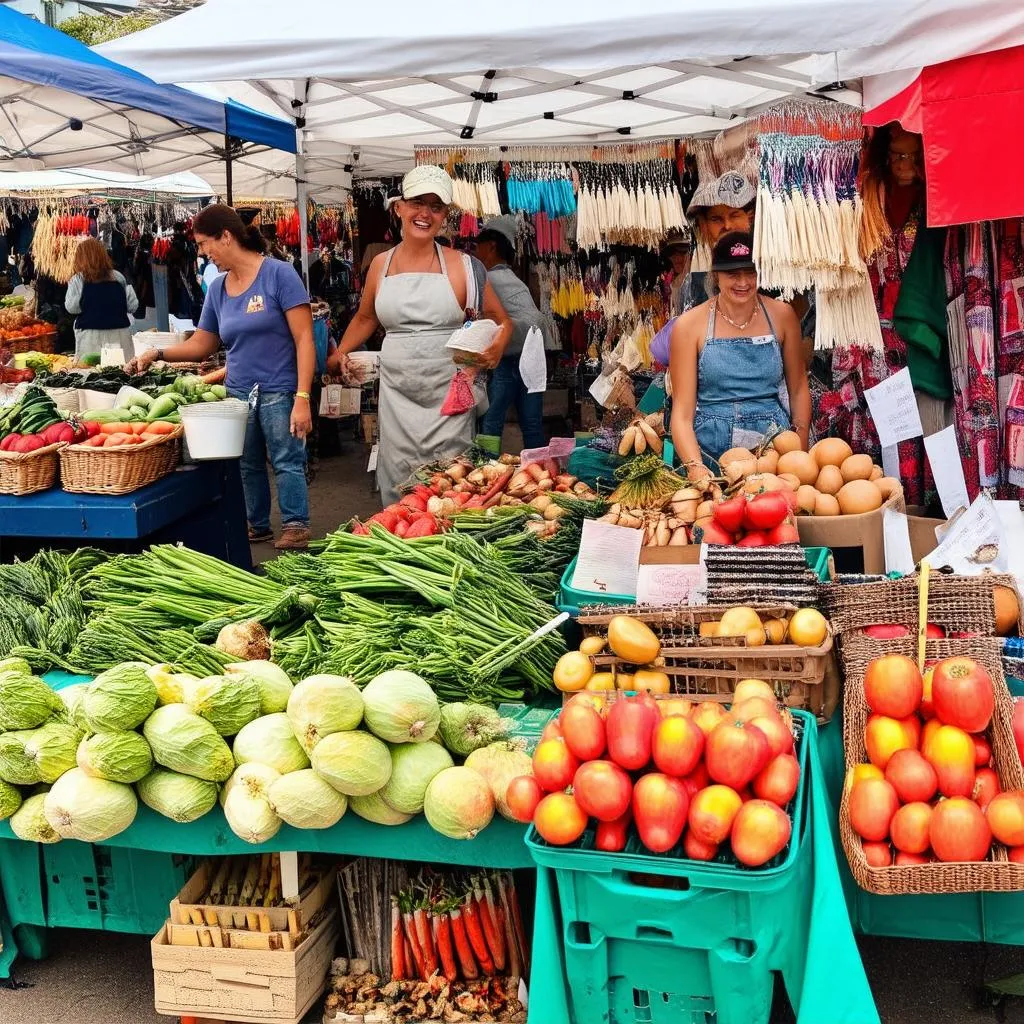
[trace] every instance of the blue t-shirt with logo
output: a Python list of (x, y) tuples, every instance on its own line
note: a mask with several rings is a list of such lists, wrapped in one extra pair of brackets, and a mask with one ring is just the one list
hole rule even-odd
[(199, 328), (218, 335), (227, 353), (227, 388), (249, 391), (255, 384), (268, 393), (294, 392), (297, 388), (297, 364), (295, 344), (285, 315), (287, 311), (310, 302), (302, 280), (291, 264), (265, 257), (251, 286), (239, 296), (228, 295), (225, 286), (227, 275), (222, 275), (210, 284), (200, 317)]

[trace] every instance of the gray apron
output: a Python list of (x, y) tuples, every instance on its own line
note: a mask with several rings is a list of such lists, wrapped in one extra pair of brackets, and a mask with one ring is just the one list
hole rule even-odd
[[(446, 344), (453, 331), (465, 323), (465, 312), (458, 301), (450, 281), (444, 256), (438, 245), (437, 250), (442, 273), (401, 273), (389, 278), (388, 272), (395, 249), (388, 253), (374, 303), (377, 319), (387, 332), (380, 352), (378, 414), (379, 445), (376, 477), (384, 506), (399, 499), (398, 487), (424, 464), (459, 454), (471, 445), (475, 432), (478, 408), (457, 416), (442, 416), (440, 412), (456, 368)], [(473, 384), (478, 403), (486, 401), (484, 374), (478, 374)], [(472, 290), (472, 268), (466, 256), (467, 288)]]

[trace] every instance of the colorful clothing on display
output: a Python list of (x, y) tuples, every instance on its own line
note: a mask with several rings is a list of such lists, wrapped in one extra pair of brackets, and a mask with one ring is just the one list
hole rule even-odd
[(1019, 498), (1024, 482), (1024, 220), (1016, 219), (997, 224), (997, 266), (1000, 312), (996, 367), (1000, 405), (1003, 433), (1001, 474), (1003, 483), (1000, 494), (1007, 498)]

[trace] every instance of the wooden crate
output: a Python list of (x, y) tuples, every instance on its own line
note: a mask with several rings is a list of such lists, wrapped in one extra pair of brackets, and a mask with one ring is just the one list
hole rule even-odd
[(154, 974), (155, 1008), (158, 1013), (173, 1016), (203, 1017), (246, 1024), (298, 1024), (312, 1005), (321, 997), (332, 959), (339, 931), (339, 915), (332, 910), (294, 951), (280, 951), (178, 946), (171, 945), (168, 939), (169, 921), (151, 941), (151, 951)]
[(258, 933), (284, 933), (299, 934), (303, 928), (328, 902), (334, 900), (336, 870), (328, 870), (312, 885), (302, 892), (294, 905), (268, 908), (201, 904), (195, 902), (209, 887), (213, 862), (205, 859), (170, 905), (170, 924), (177, 926), (218, 927), (224, 930), (245, 930)]

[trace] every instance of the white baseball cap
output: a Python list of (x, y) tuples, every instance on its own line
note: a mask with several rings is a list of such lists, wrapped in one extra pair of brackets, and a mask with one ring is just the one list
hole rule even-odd
[(743, 175), (735, 171), (728, 171), (717, 178), (700, 184), (694, 194), (687, 210), (689, 214), (718, 205), (742, 209), (757, 199), (757, 190)]
[(453, 183), (451, 177), (443, 168), (433, 165), (421, 165), (409, 171), (403, 178), (401, 191), (403, 199), (411, 199), (432, 194), (437, 195), (445, 205), (450, 205), (453, 198)]

